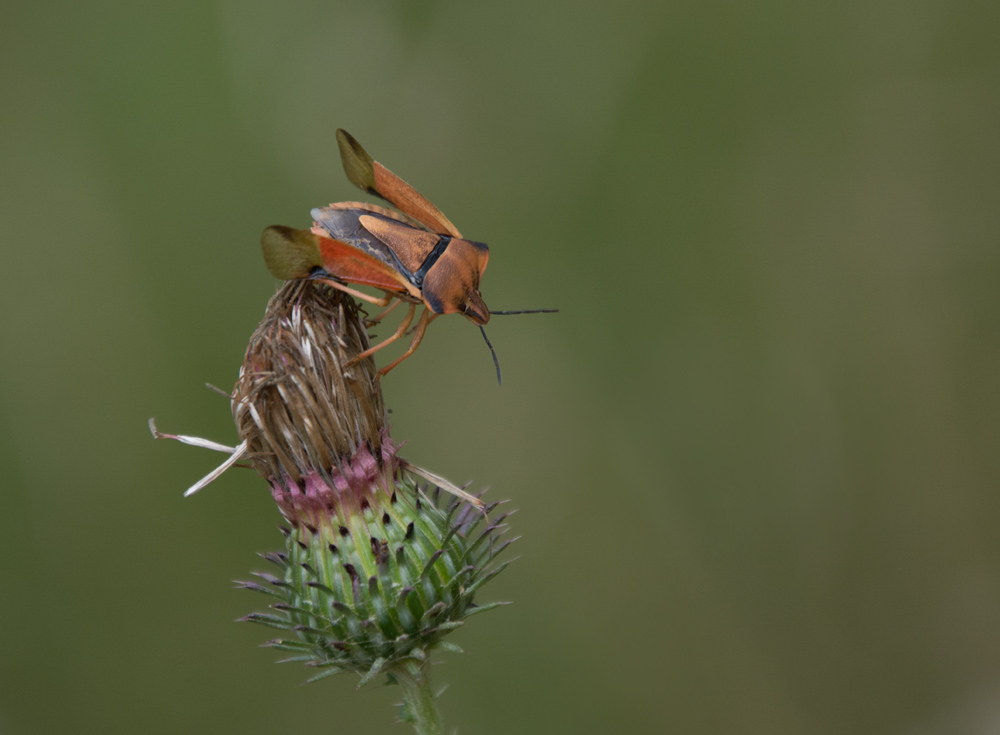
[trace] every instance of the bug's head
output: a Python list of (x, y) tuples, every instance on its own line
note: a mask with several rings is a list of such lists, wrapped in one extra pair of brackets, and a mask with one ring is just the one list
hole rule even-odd
[(490, 312), (483, 300), (480, 292), (478, 288), (469, 292), (468, 296), (462, 308), (462, 313), (471, 321), (477, 325), (484, 325), (488, 323), (490, 318)]

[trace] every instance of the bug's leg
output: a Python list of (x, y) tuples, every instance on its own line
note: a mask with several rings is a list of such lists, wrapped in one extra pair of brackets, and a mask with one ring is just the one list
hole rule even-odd
[(353, 365), (400, 338), (409, 326), (415, 313), (416, 304), (411, 303), (407, 315), (392, 335), (382, 342), (373, 347), (371, 347), (358, 355), (344, 366), (347, 367)]
[(325, 278), (316, 278), (315, 280), (325, 284), (357, 298), (380, 307), (384, 307), (389, 305), (395, 295), (385, 291), (385, 296), (381, 298), (377, 298), (351, 288), (334, 280)]
[(435, 313), (425, 307), (420, 319), (414, 330), (414, 336), (410, 346), (404, 354), (388, 365), (379, 370), (379, 377), (383, 376), (413, 353), (416, 349), (423, 337), (428, 324), (440, 315)]
[(384, 310), (376, 316), (365, 320), (366, 326), (370, 327), (379, 323), (402, 302), (398, 298)]

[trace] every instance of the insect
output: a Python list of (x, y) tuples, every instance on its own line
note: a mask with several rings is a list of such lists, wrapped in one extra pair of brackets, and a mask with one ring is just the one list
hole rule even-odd
[[(355, 138), (341, 128), (336, 133), (344, 170), (349, 180), (362, 190), (379, 197), (397, 209), (360, 202), (341, 202), (311, 210), (315, 222), (309, 231), (282, 226), (266, 227), (261, 239), (266, 266), (279, 279), (314, 278), (362, 300), (386, 308), (368, 323), (378, 323), (400, 303), (407, 302), (409, 311), (390, 337), (359, 354), (355, 363), (400, 339), (412, 325), (417, 306), (425, 307), (414, 328), (410, 347), (397, 359), (378, 371), (382, 377), (417, 350), (429, 323), (443, 314), (461, 313), (479, 327), (491, 351), (500, 382), (499, 362), (483, 328), (493, 314), (553, 312), (547, 309), (501, 312), (490, 312), (483, 300), (478, 286), (490, 258), (487, 245), (464, 237), (437, 207), (368, 154)], [(378, 298), (349, 287), (348, 283), (380, 289), (385, 296)]]

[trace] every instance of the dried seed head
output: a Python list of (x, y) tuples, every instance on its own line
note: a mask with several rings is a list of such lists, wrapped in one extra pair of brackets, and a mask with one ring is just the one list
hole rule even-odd
[(232, 399), (233, 414), (241, 440), (247, 441), (247, 449), (256, 470), (270, 481), (298, 486), (313, 473), (333, 486), (333, 477), (345, 475), (345, 458), (354, 458), (360, 452), (381, 466), (386, 442), (385, 410), (372, 357), (351, 364), (370, 344), (356, 303), (339, 291), (313, 281), (299, 280), (286, 283), (268, 303), (265, 316), (252, 336)]

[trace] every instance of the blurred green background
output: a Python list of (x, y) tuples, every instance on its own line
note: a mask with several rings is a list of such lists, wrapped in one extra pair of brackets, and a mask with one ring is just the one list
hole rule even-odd
[(7, 2), (0, 12), (0, 456), (4, 509), (0, 516), (0, 733), (404, 732), (389, 707), (399, 693), (342, 677), (299, 688), (308, 672), (255, 647), (269, 631), (230, 622), (265, 603), (229, 584), (264, 566), (253, 553), (279, 548), (278, 514), (260, 478), (237, 469), (191, 500), (180, 492), (218, 463), (217, 454), (150, 439), (145, 420), (155, 415), (161, 429), (236, 443), (227, 401), (201, 385), (233, 386), (247, 340), (276, 286), (259, 256), (259, 232), (271, 223), (307, 226), (310, 207), (360, 196), (342, 175), (333, 134), (339, 125), (442, 208), (465, 234), (492, 246), (483, 292), (492, 309), (559, 306), (561, 314), (496, 318), (488, 329), (505, 371), (501, 389), (479, 332), (458, 316), (436, 321), (418, 353), (383, 381), (396, 437), (413, 460), (460, 483), (471, 478), (518, 507), (519, 560), (482, 597), (516, 601), (453, 636), (468, 651), (435, 669), (446, 723), (466, 733), (994, 733), (1000, 725), (1000, 12), (997, 2), (503, 2)]

